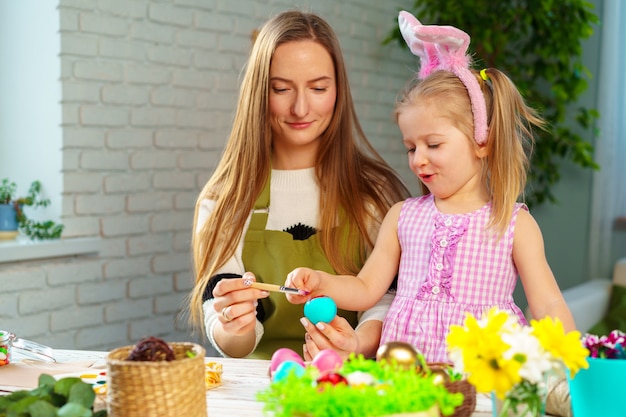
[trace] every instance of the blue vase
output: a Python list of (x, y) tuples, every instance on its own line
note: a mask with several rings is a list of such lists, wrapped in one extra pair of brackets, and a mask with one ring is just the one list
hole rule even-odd
[(588, 358), (589, 369), (581, 369), (573, 379), (569, 379), (570, 392), (574, 417), (623, 417), (626, 412), (626, 396), (624, 396), (624, 376), (626, 372), (626, 359), (610, 359)]
[(0, 204), (0, 231), (17, 231), (18, 228), (17, 215), (13, 204)]

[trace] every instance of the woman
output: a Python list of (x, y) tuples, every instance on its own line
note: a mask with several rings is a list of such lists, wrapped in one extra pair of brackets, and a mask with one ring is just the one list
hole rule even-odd
[[(302, 308), (288, 303), (284, 296), (248, 287), (254, 279), (268, 283), (282, 284), (288, 272), (300, 265), (338, 273), (358, 272), (372, 248), (381, 219), (394, 202), (405, 199), (409, 193), (395, 172), (389, 167), (366, 139), (356, 116), (337, 35), (324, 20), (311, 13), (289, 11), (278, 15), (266, 23), (255, 40), (241, 86), (233, 127), (221, 161), (199, 196), (196, 207), (192, 245), (197, 282), (191, 296), (191, 319), (198, 326), (203, 320), (208, 339), (225, 356), (269, 358), (276, 349), (284, 347), (300, 350), (305, 335), (301, 324)], [(328, 339), (328, 345), (346, 353), (351, 349), (371, 356), (377, 347), (384, 314), (377, 313), (361, 324), (356, 333), (348, 331), (338, 347)], [(356, 312), (342, 312), (331, 324), (340, 331), (356, 324)], [(327, 346), (312, 327), (316, 339), (315, 348)]]

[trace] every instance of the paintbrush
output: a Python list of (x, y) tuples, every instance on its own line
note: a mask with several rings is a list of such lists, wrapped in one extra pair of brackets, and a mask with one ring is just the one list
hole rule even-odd
[(277, 285), (257, 282), (253, 282), (249, 287), (267, 291), (287, 293), (299, 295), (307, 295), (308, 292), (294, 288), (282, 286)]

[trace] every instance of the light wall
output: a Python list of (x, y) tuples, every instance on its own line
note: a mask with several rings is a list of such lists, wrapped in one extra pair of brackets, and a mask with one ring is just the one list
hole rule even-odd
[[(62, 220), (66, 227), (64, 238), (101, 236), (104, 249), (96, 256), (68, 257), (42, 261), (0, 264), (0, 323), (3, 329), (58, 348), (107, 349), (136, 342), (142, 336), (153, 335), (172, 340), (195, 340), (180, 313), (193, 283), (189, 245), (195, 199), (220, 156), (231, 123), (240, 74), (251, 44), (251, 35), (269, 16), (297, 5), (325, 16), (338, 33), (345, 55), (358, 114), (368, 137), (415, 192), (417, 181), (407, 168), (406, 155), (390, 113), (396, 96), (416, 67), (416, 59), (395, 45), (381, 46), (382, 40), (394, 26), (398, 8), (411, 6), (412, 1), (345, 0), (290, 1), (134, 0), (60, 0), (58, 10), (60, 33), (60, 62), (35, 69), (49, 77), (60, 67), (61, 99), (51, 94), (41, 97), (50, 107), (60, 100), (62, 104), (58, 123), (49, 122), (46, 130), (53, 138), (55, 130), (61, 129), (61, 146), (46, 152), (46, 162), (62, 160)], [(537, 208), (533, 212), (544, 232), (548, 259), (563, 289), (585, 280), (589, 209), (590, 173), (566, 165), (562, 181), (554, 189), (560, 203)], [(599, 38), (595, 37), (585, 44), (586, 59), (592, 71)], [(596, 86), (592, 83), (583, 100), (586, 104), (595, 105)], [(34, 70), (16, 59), (15, 72)], [(41, 44), (46, 55), (54, 52), (54, 45)], [(0, 135), (2, 146), (13, 140)]]
[[(296, 6), (315, 11), (328, 19), (339, 35), (349, 69), (354, 98), (365, 132), (388, 161), (415, 184), (407, 172), (405, 155), (391, 111), (397, 93), (409, 77), (416, 61), (403, 50), (380, 44), (394, 26), (400, 1), (355, 0), (289, 1), (135, 0), (61, 0), (58, 4), (60, 51), (56, 66), (40, 65), (25, 70), (25, 63), (16, 59), (15, 72), (36, 70), (48, 77), (60, 68), (60, 99), (42, 95), (40, 99), (50, 105), (62, 103), (59, 119), (47, 131), (61, 130), (62, 142), (55, 150), (45, 152), (47, 158), (62, 160), (62, 220), (65, 225), (64, 238), (100, 236), (103, 249), (97, 256), (64, 257), (33, 262), (0, 263), (0, 324), (3, 329), (16, 331), (20, 336), (59, 348), (107, 349), (136, 342), (142, 336), (153, 335), (172, 340), (193, 340), (197, 338), (179, 315), (193, 284), (189, 247), (195, 199), (219, 159), (231, 124), (241, 71), (250, 48), (252, 32), (274, 13)], [(14, 23), (31, 28), (31, 13)], [(53, 54), (54, 48), (42, 42), (46, 54)]]

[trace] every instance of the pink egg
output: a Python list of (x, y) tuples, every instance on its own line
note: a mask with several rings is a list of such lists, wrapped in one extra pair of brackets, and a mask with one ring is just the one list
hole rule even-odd
[(304, 367), (304, 361), (302, 357), (296, 352), (288, 348), (280, 348), (274, 352), (271, 358), (270, 365), (270, 373), (275, 372), (278, 367), (284, 362), (289, 360), (296, 362)]
[(322, 372), (335, 370), (339, 368), (343, 365), (343, 360), (340, 355), (333, 350), (329, 349), (323, 349), (312, 359), (311, 365), (317, 368)]

